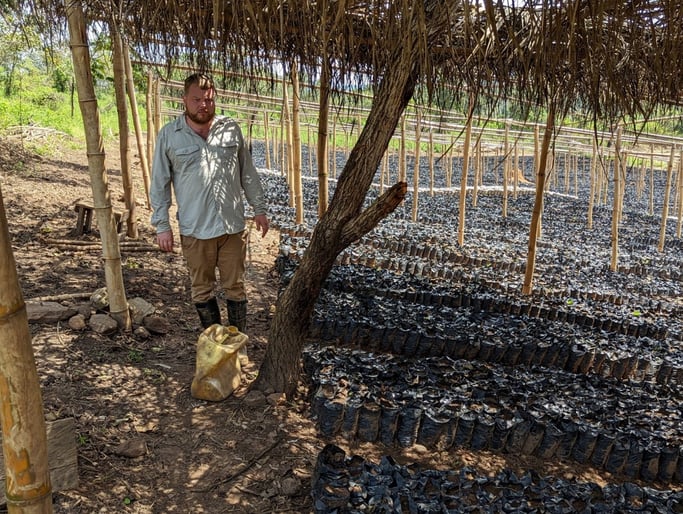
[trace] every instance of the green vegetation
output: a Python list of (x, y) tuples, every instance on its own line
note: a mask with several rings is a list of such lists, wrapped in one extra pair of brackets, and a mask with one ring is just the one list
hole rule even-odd
[[(85, 138), (83, 122), (78, 102), (70, 50), (66, 41), (53, 42), (48, 48), (35, 27), (27, 26), (24, 20), (17, 20), (8, 14), (0, 15), (0, 133), (14, 131), (16, 127), (32, 126), (52, 129), (81, 141)], [(115, 137), (118, 133), (118, 120), (113, 88), (113, 74), (111, 52), (108, 37), (99, 36), (91, 44), (91, 69), (95, 83), (103, 138)]]

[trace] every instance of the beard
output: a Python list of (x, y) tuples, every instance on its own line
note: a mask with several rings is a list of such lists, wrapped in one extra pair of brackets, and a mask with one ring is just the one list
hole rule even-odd
[(186, 109), (185, 114), (190, 120), (197, 124), (201, 125), (208, 124), (213, 118), (215, 113), (212, 111), (200, 111), (192, 113)]

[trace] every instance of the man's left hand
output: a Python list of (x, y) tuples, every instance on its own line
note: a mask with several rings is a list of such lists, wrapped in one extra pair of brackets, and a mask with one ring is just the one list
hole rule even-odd
[(256, 227), (261, 233), (264, 238), (269, 229), (269, 223), (266, 215), (264, 214), (254, 215), (254, 220)]

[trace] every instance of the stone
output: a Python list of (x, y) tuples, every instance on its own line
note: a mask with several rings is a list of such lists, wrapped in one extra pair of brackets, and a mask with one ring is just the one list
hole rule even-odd
[(56, 302), (32, 302), (30, 301), (26, 303), (27, 316), (29, 323), (52, 323), (68, 319), (77, 314), (76, 310), (70, 307), (64, 306)]
[(170, 326), (168, 322), (165, 318), (155, 315), (149, 315), (144, 317), (142, 321), (144, 327), (152, 333), (159, 335), (163, 335), (167, 334), (170, 330)]
[(138, 327), (134, 330), (134, 335), (139, 338), (143, 339), (147, 339), (151, 337), (151, 334), (145, 327), (142, 326)]
[(88, 327), (87, 326), (86, 318), (81, 314), (77, 314), (71, 317), (68, 322), (69, 326), (72, 330), (81, 331)]
[(89, 324), (91, 329), (95, 332), (101, 334), (110, 334), (115, 332), (118, 330), (118, 326), (117, 322), (113, 318), (108, 315), (104, 314), (96, 314), (90, 317)]
[(135, 297), (128, 302), (129, 308), (131, 313), (131, 317), (134, 324), (140, 325), (145, 317), (154, 314), (156, 310), (154, 306), (142, 298), (140, 297)]
[(134, 458), (144, 456), (147, 452), (147, 446), (144, 440), (139, 438), (127, 440), (122, 442), (113, 449), (113, 452), (117, 455), (129, 458)]
[(106, 309), (109, 305), (108, 299), (108, 295), (106, 286), (95, 291), (91, 296), (90, 300), (93, 306), (97, 310), (102, 310)]

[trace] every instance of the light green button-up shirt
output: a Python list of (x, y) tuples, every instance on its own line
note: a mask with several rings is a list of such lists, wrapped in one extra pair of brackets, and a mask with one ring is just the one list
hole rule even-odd
[(234, 120), (216, 114), (206, 141), (189, 127), (184, 114), (163, 127), (158, 134), (152, 168), (150, 199), (153, 211), (151, 222), (158, 233), (170, 230), (169, 211), (172, 202), (171, 185), (176, 198), (180, 234), (201, 239), (207, 239), (240, 232), (245, 229), (245, 209), (242, 193), (256, 214), (267, 214), (263, 188), (238, 124)]

